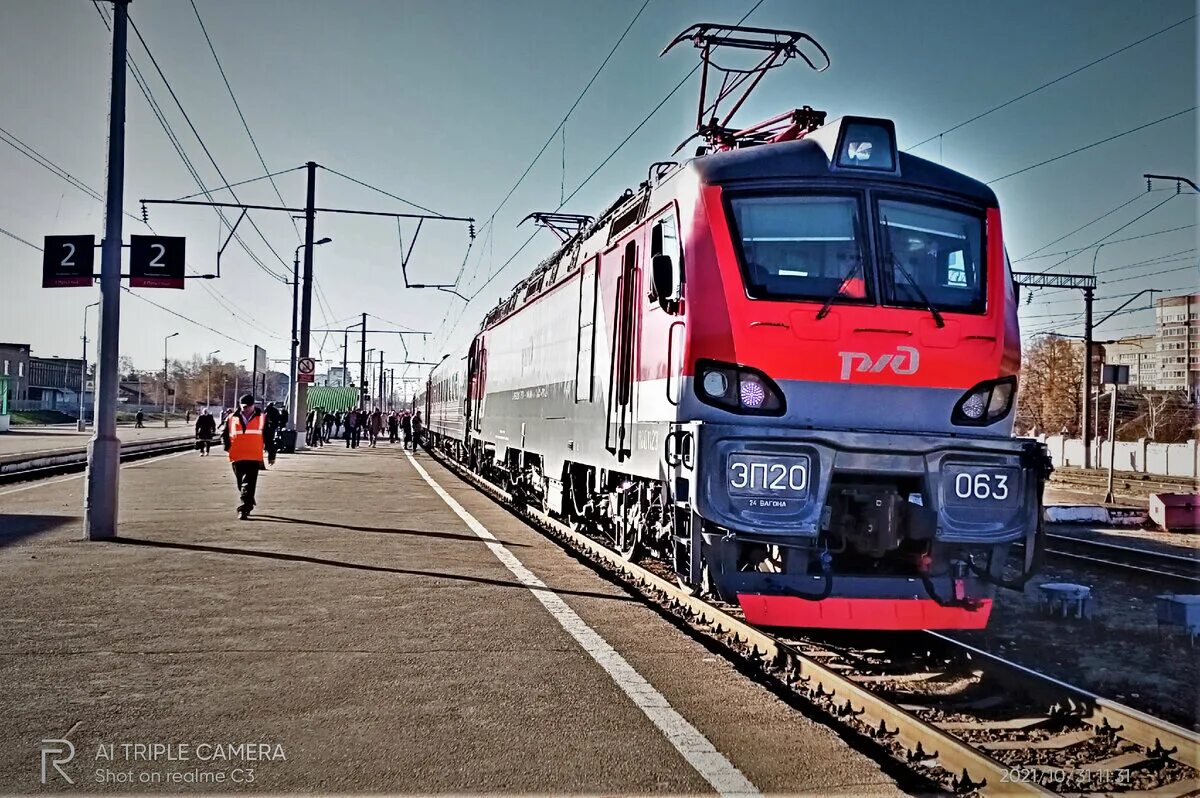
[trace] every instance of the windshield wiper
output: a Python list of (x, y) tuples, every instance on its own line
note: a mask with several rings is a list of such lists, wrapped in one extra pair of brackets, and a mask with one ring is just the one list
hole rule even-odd
[[(896, 256), (891, 246), (890, 235), (885, 228), (883, 235), (886, 250), (885, 256), (893, 267), (899, 269), (933, 317), (938, 328), (945, 328), (944, 318), (919, 285), (911, 273), (904, 266)], [(882, 220), (884, 228), (889, 226), (886, 215)]]
[(945, 327), (945, 322), (942, 315), (913, 277), (889, 248), (887, 256), (893, 266), (899, 269), (906, 278), (913, 289), (933, 317), (937, 327), (941, 328)]
[(816, 319), (820, 320), (827, 316), (830, 311), (833, 304), (838, 298), (842, 296), (846, 287), (863, 268), (863, 259), (860, 253), (851, 271), (842, 279), (834, 293), (828, 297), (816, 315)]

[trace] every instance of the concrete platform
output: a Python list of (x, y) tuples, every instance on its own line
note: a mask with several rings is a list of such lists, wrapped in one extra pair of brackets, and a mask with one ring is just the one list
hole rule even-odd
[[(224, 458), (174, 455), (122, 468), (121, 541), (79, 542), (82, 479), (73, 477), (0, 490), (0, 678), (5, 694), (0, 719), (0, 791), (288, 791), (686, 793), (749, 790), (827, 795), (894, 795), (902, 792), (879, 765), (748, 678), (620, 588), (598, 576), (420, 453), (416, 462), (469, 519), (456, 513), (396, 446), (352, 451), (334, 447), (282, 459), (260, 479), (259, 506), (252, 521), (236, 521), (233, 478)], [(47, 786), (40, 785), (41, 748), (64, 750), (68, 739), (76, 755), (61, 767), (75, 782), (66, 784), (48, 756)], [(233, 759), (213, 759), (218, 746)]]

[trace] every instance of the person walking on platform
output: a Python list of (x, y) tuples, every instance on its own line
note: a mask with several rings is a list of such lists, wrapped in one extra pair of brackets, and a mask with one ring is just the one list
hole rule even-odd
[(279, 408), (272, 402), (268, 403), (264, 413), (265, 419), (263, 437), (264, 448), (267, 454), (267, 461), (269, 465), (274, 465), (278, 449), (277, 435), (283, 426)]
[(424, 426), (422, 418), (421, 411), (417, 410), (412, 419), (413, 450), (415, 451), (420, 447), (422, 434)]
[(240, 502), (237, 508), (239, 519), (246, 520), (256, 504), (255, 496), (259, 473), (264, 467), (264, 437), (266, 421), (265, 415), (256, 408), (253, 395), (248, 394), (241, 397), (241, 410), (232, 411), (227, 418), (222, 436), (223, 444), (230, 460), (240, 494)]
[(400, 421), (400, 425), (403, 439), (402, 444), (402, 448), (408, 448), (412, 438), (412, 418), (410, 413), (406, 410), (402, 415)]
[(144, 428), (144, 420), (145, 416), (143, 411), (139, 409), (135, 415), (135, 428)]
[(357, 408), (351, 408), (346, 416), (345, 423), (345, 436), (347, 448), (358, 448), (361, 434), (361, 414)]
[(381, 409), (377, 408), (368, 416), (368, 434), (371, 448), (375, 448), (378, 438), (381, 433), (383, 424)]
[(399, 420), (397, 412), (394, 410), (388, 414), (387, 422), (389, 434), (389, 443), (397, 443), (399, 426)]
[(328, 443), (332, 440), (334, 432), (335, 416), (332, 411), (325, 411), (323, 420), (324, 436), (324, 442)]
[(342, 428), (344, 423), (345, 411), (339, 409), (334, 419), (334, 436), (338, 438), (342, 438)]
[(197, 447), (201, 456), (208, 456), (217, 427), (216, 420), (210, 413), (209, 408), (204, 408), (200, 412), (195, 425), (195, 433), (197, 441)]

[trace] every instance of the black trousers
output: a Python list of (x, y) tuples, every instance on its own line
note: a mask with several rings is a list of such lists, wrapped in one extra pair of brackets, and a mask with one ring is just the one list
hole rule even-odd
[(240, 503), (237, 509), (240, 512), (248, 513), (255, 507), (256, 501), (255, 496), (259, 473), (262, 468), (262, 463), (256, 460), (232, 461), (232, 467), (240, 494)]

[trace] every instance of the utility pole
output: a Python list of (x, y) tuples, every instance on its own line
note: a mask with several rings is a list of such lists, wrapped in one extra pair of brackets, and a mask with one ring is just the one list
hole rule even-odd
[(363, 331), (362, 335), (361, 346), (360, 375), (360, 406), (365, 407), (366, 398), (368, 391), (366, 380), (367, 324), (367, 313), (361, 313), (362, 318), (361, 322)]
[(343, 360), (343, 365), (342, 372), (341, 387), (346, 387), (348, 384), (348, 332), (349, 328), (344, 329)]
[(383, 408), (384, 386), (384, 351), (380, 349), (379, 358), (378, 389), (377, 396), (377, 406)]
[(115, 420), (118, 392), (123, 190), (124, 166), (128, 0), (113, 0), (113, 35), (105, 223), (105, 234), (102, 244), (100, 289), (101, 297), (93, 437), (89, 442), (84, 509), (86, 538), (90, 540), (109, 539), (117, 535), (119, 460), (119, 446)]
[(87, 356), (88, 333), (87, 312), (90, 308), (98, 306), (101, 302), (94, 302), (85, 306), (82, 342), (81, 375), (79, 402), (79, 417), (77, 423), (77, 431), (83, 432), (86, 426), (85, 421), (85, 396), (86, 390)]
[(1090, 421), (1092, 378), (1093, 310), (1094, 288), (1084, 288), (1085, 311), (1084, 332), (1084, 368), (1082, 384), (1081, 433), (1084, 453), (1083, 468), (1091, 468), (1091, 426)]
[[(310, 353), (313, 265), (313, 254), (315, 217), (316, 175), (317, 163), (310, 161), (306, 163), (307, 173), (307, 188), (305, 216), (304, 264), (299, 343), (300, 351), (298, 356), (307, 358)], [(300, 383), (296, 389), (296, 405), (293, 409), (291, 415), (301, 422), (297, 436), (297, 447), (302, 448), (301, 441), (307, 441), (307, 383)]]

